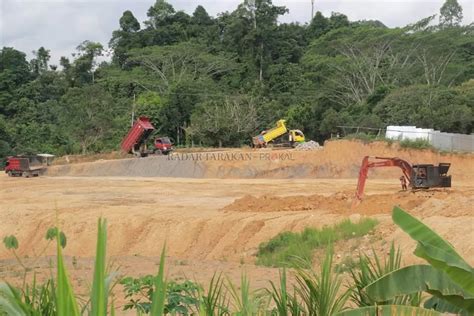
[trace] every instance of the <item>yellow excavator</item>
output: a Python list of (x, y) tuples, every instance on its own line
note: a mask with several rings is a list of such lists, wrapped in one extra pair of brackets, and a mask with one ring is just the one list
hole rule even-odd
[(286, 126), (286, 120), (280, 119), (282, 120), (277, 121), (276, 127), (273, 128), (267, 131), (263, 131), (258, 135), (252, 138), (252, 143), (254, 147), (259, 148), (266, 147), (274, 142), (278, 139), (287, 134), (288, 136), (288, 141), (286, 142), (284, 141), (280, 144), (285, 145), (289, 145), (294, 148), (296, 144), (305, 142), (305, 137), (302, 131), (296, 129), (292, 130), (288, 130)]

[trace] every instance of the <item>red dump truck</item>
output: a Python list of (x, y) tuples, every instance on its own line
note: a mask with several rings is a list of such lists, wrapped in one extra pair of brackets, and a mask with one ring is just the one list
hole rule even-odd
[(5, 168), (5, 172), (10, 176), (36, 177), (45, 172), (55, 155), (45, 154), (37, 154), (39, 155), (21, 156), (14, 156), (8, 157)]
[(154, 139), (154, 148), (150, 150), (147, 147), (147, 141), (155, 129), (148, 117), (143, 116), (138, 118), (131, 128), (126, 136), (123, 140), (121, 144), (121, 148), (123, 152), (127, 153), (131, 153), (139, 157), (145, 157), (151, 154), (169, 154), (173, 149), (172, 143), (169, 137), (158, 137)]

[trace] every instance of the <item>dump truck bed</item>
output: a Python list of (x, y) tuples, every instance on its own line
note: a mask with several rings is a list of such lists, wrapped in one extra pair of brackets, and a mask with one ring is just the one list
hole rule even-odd
[(140, 117), (133, 125), (126, 137), (123, 140), (121, 144), (121, 148), (124, 152), (129, 153), (133, 151), (134, 147), (140, 146), (148, 138), (151, 133), (155, 128), (147, 117)]
[(267, 131), (263, 134), (253, 137), (253, 141), (254, 145), (258, 146), (259, 145), (265, 144), (283, 135), (288, 132), (287, 128), (285, 124), (285, 120), (279, 120), (276, 127), (271, 129)]

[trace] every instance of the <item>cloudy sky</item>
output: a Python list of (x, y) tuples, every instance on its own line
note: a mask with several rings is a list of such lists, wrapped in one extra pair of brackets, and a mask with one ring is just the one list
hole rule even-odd
[[(60, 56), (71, 56), (78, 44), (85, 40), (98, 41), (106, 46), (113, 30), (118, 29), (118, 22), (122, 12), (128, 9), (132, 11), (139, 21), (145, 20), (147, 10), (155, 1), (153, 0), (5, 0), (0, 0), (0, 47), (6, 46), (15, 48), (25, 52), (31, 58), (31, 51), (43, 46), (51, 51), (53, 65), (58, 62)], [(438, 12), (445, 0), (315, 0), (315, 11), (320, 10), (327, 16), (333, 11), (344, 13), (352, 20), (369, 19), (378, 19), (389, 27), (403, 26)], [(178, 10), (183, 10), (191, 14), (197, 5), (202, 4), (210, 14), (214, 16), (220, 12), (234, 10), (242, 0), (168, 0)], [(311, 11), (311, 0), (272, 0), (275, 5), (285, 5), (290, 12), (280, 19), (281, 23), (297, 21), (302, 23), (309, 22)], [(474, 16), (474, 0), (458, 0), (464, 10), (464, 24), (472, 23)]]

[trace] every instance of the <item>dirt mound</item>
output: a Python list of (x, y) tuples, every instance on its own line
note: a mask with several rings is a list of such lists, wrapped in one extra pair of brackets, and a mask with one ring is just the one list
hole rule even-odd
[[(265, 195), (258, 197), (250, 195), (246, 195), (237, 199), (232, 203), (221, 209), (226, 212), (281, 212), (304, 211), (326, 211), (333, 214), (337, 214), (346, 215), (351, 213), (351, 206), (353, 193), (347, 192), (340, 192), (328, 196), (318, 195), (302, 196), (289, 196), (285, 197), (269, 195)], [(406, 209), (411, 209), (415, 208), (429, 200), (434, 200), (433, 202), (436, 206), (436, 201), (443, 200), (454, 194), (458, 199), (461, 194), (450, 190), (431, 190), (429, 191), (414, 191), (400, 192), (393, 194), (377, 194), (365, 196), (361, 203), (352, 211), (364, 215), (391, 213), (390, 212), (395, 204)]]
[(237, 212), (273, 212), (296, 211), (306, 211), (318, 209), (322, 210), (345, 209), (350, 208), (350, 201), (346, 195), (333, 195), (329, 197), (319, 195), (301, 196), (290, 196), (284, 197), (269, 195), (265, 195), (258, 197), (250, 195), (246, 195), (241, 198), (237, 199), (232, 203), (223, 208), (224, 211)]
[[(279, 150), (262, 149), (258, 150), (233, 149), (193, 152), (177, 152), (171, 156), (157, 156), (145, 158), (119, 159), (80, 163), (65, 163), (64, 159), (57, 161), (65, 164), (49, 167), (48, 176), (113, 176), (202, 178), (237, 179), (258, 179), (269, 178), (273, 179), (348, 178), (357, 178), (363, 156), (399, 157), (408, 161), (413, 164), (422, 163), (428, 163), (437, 164), (441, 162), (447, 162), (451, 163), (450, 173), (454, 181), (474, 178), (473, 154), (443, 154), (426, 150), (401, 149), (397, 144), (390, 144), (383, 142), (377, 142), (365, 144), (357, 141), (339, 140), (326, 142), (320, 150), (295, 150), (291, 149)], [(392, 179), (396, 184), (401, 173), (399, 168), (379, 168), (370, 170), (368, 179), (381, 178)], [(102, 159), (117, 158), (113, 154), (110, 158), (103, 155)]]
[(295, 148), (295, 149), (300, 151), (303, 150), (319, 150), (323, 148), (316, 142), (311, 140), (311, 141), (306, 142), (298, 144)]

